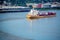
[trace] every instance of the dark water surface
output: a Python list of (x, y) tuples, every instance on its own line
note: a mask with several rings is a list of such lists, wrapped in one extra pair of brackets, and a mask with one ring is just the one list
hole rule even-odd
[[(0, 14), (0, 29), (3, 33), (5, 33), (5, 34), (8, 33), (9, 36), (11, 36), (9, 34), (13, 35), (18, 37), (27, 38), (27, 39), (25, 39), (25, 40), (29, 40), (30, 39), (30, 40), (60, 40), (60, 10), (46, 10), (48, 12), (48, 11), (56, 12), (56, 17), (51, 17), (51, 18), (40, 18), (40, 19), (30, 20), (26, 18), (26, 15), (28, 12), (13, 12), (13, 13), (4, 13), (4, 14)], [(4, 38), (4, 36), (1, 36), (0, 40), (5, 40), (5, 39), (3, 39)], [(20, 39), (20, 40), (24, 40), (24, 39)], [(6, 40), (8, 40), (8, 38)], [(1, 34), (0, 34), (1, 35)], [(5, 36), (6, 36), (6, 35)], [(9, 37), (10, 38), (10, 37)], [(12, 39), (11, 40), (12, 40)]]

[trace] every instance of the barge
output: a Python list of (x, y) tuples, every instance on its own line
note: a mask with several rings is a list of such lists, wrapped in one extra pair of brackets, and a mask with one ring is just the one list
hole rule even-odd
[(56, 13), (54, 12), (40, 12), (36, 10), (31, 10), (27, 15), (26, 17), (30, 19), (34, 19), (41, 18), (46, 18), (56, 16)]

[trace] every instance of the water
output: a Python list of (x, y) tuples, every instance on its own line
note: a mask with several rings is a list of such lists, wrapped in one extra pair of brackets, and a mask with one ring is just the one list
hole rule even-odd
[(46, 10), (47, 12), (50, 11), (56, 12), (56, 17), (46, 18), (37, 19), (33, 20), (30, 20), (26, 18), (26, 14), (29, 12), (18, 12), (8, 13), (0, 14), (0, 30), (6, 33), (14, 35), (19, 37), (26, 38), (34, 40), (60, 40), (60, 10)]

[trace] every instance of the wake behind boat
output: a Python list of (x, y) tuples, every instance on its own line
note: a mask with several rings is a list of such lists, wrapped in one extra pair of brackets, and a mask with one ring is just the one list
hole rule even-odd
[(32, 9), (27, 15), (26, 17), (30, 19), (42, 18), (52, 17), (56, 15), (56, 13), (54, 12), (41, 12), (37, 10)]

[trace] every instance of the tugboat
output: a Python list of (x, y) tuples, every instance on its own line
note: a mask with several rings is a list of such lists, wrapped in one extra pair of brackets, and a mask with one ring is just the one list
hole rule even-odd
[(30, 19), (32, 19), (43, 18), (52, 17), (56, 15), (56, 13), (54, 12), (41, 12), (37, 10), (32, 9), (27, 15), (26, 17)]

